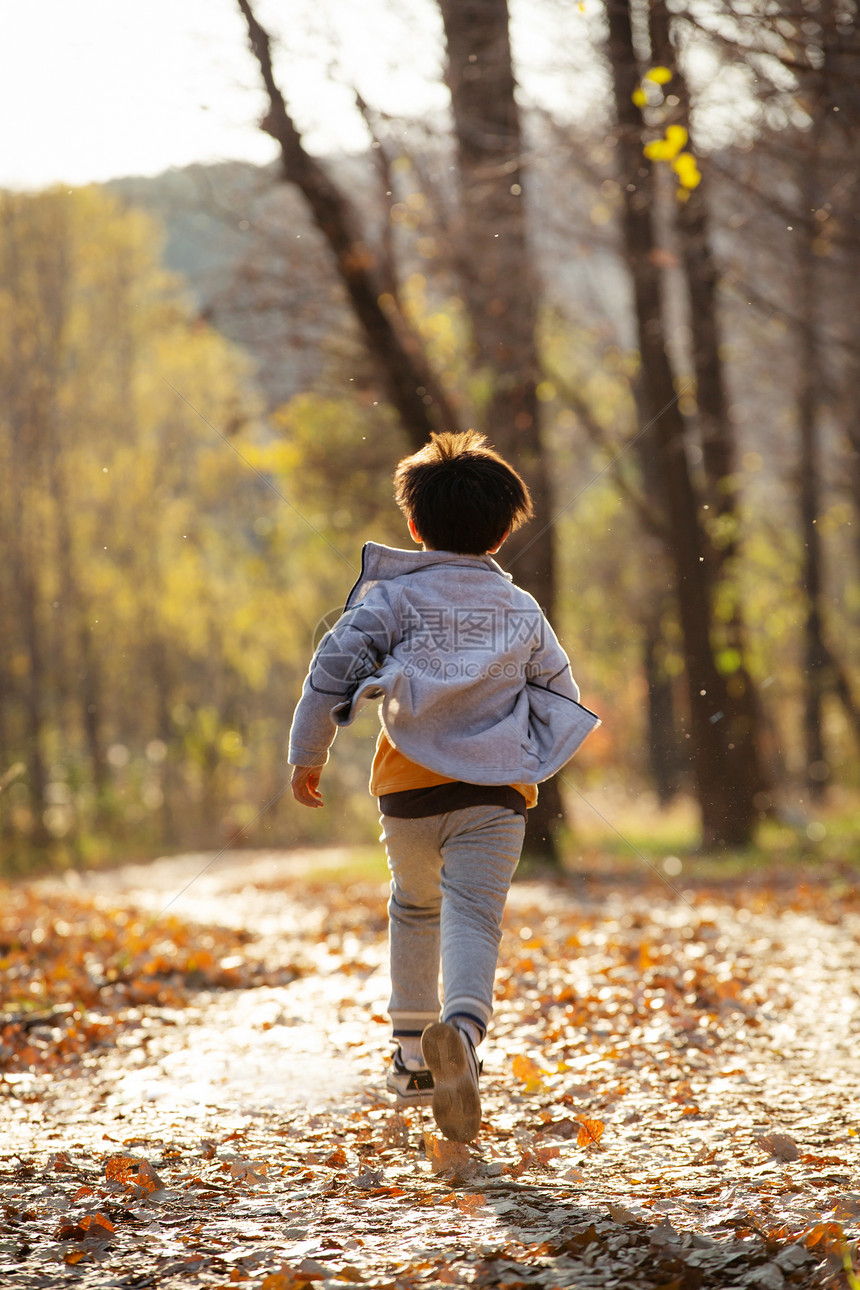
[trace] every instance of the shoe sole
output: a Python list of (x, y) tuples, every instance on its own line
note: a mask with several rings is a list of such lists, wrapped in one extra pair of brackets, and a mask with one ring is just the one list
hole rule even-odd
[(421, 1045), (424, 1059), (434, 1078), (434, 1090), (432, 1108), (436, 1123), (446, 1138), (455, 1142), (468, 1143), (478, 1136), (481, 1120), (481, 1101), (463, 1042), (457, 1029), (449, 1023), (439, 1022), (428, 1026), (422, 1036)]

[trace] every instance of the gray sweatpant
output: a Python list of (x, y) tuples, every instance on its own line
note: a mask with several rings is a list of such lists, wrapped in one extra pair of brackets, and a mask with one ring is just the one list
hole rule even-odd
[(492, 993), (506, 896), (520, 856), (526, 820), (513, 810), (494, 806), (476, 806), (414, 820), (381, 816), (382, 836), (392, 877), (389, 905), (390, 968), (392, 989), (389, 1010), (395, 1037), (419, 1036), (426, 1026), (439, 1019), (439, 972), (441, 963), (444, 997), (443, 1021), (457, 1015), (472, 1018), (485, 1033), (492, 1011)]

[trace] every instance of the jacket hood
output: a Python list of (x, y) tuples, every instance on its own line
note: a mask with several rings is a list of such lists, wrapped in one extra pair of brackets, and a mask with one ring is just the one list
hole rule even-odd
[(350, 608), (362, 600), (376, 583), (442, 566), (488, 569), (511, 583), (512, 575), (504, 570), (490, 555), (477, 556), (440, 550), (410, 550), (394, 548), (369, 541), (363, 546), (361, 572), (347, 598), (345, 609)]

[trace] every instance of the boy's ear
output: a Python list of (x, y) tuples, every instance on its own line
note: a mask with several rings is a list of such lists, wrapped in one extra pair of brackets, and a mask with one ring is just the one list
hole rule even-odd
[(506, 540), (510, 533), (510, 529), (507, 529), (498, 543), (496, 547), (488, 551), (487, 554), (494, 555), (498, 552)]
[(417, 529), (413, 519), (409, 518), (407, 522), (410, 534), (414, 541), (419, 545), (423, 545), (423, 540)]

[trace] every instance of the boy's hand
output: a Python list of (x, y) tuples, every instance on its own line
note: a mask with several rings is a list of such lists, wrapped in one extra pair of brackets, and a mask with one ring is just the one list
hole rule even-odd
[(324, 803), (318, 787), (323, 766), (308, 767), (296, 766), (293, 770), (291, 778), (291, 788), (294, 796), (297, 801), (309, 807), (322, 807)]

